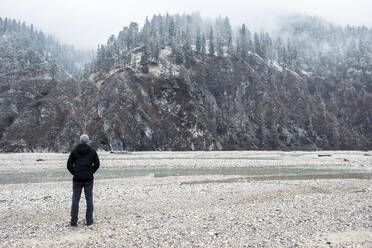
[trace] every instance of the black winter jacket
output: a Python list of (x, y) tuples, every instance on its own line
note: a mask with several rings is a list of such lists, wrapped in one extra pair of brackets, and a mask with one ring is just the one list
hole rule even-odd
[(73, 181), (84, 182), (93, 180), (93, 175), (98, 169), (100, 165), (99, 159), (96, 151), (86, 144), (79, 144), (71, 153), (68, 159), (67, 164), (67, 168), (73, 176)]

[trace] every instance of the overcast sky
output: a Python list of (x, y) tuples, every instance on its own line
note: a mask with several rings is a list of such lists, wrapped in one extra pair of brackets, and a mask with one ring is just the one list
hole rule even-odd
[(348, 24), (355, 25), (364, 25), (372, 27), (372, 0), (366, 0), (275, 0), (169, 0), (55, 0), (0, 0), (0, 17), (9, 17), (24, 21), (28, 24), (33, 24), (42, 31), (53, 34), (62, 42), (74, 45), (79, 48), (96, 48), (98, 44), (105, 43), (111, 34), (117, 35), (120, 30), (132, 21), (142, 24), (147, 15), (150, 19), (153, 14), (178, 13), (190, 13), (198, 10), (203, 17), (228, 16), (233, 25), (247, 24), (250, 29), (257, 27), (261, 28), (272, 24), (273, 17), (280, 14), (301, 13), (322, 17), (332, 22), (344, 25)]

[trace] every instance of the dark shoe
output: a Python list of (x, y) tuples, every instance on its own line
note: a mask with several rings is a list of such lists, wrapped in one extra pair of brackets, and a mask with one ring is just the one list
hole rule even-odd
[(70, 226), (75, 227), (77, 227), (77, 223), (70, 223)]
[(87, 222), (87, 226), (89, 226), (93, 225), (93, 221), (89, 222)]

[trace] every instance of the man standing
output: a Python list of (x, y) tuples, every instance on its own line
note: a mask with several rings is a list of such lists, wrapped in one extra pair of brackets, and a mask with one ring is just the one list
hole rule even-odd
[(72, 198), (71, 217), (70, 226), (77, 226), (78, 216), (79, 203), (82, 190), (83, 187), (85, 195), (87, 208), (86, 209), (86, 224), (89, 226), (93, 224), (93, 183), (94, 179), (93, 175), (98, 169), (100, 164), (98, 156), (95, 150), (88, 145), (89, 139), (88, 135), (84, 134), (80, 136), (80, 142), (71, 153), (68, 159), (67, 164), (67, 168), (73, 176), (73, 193)]

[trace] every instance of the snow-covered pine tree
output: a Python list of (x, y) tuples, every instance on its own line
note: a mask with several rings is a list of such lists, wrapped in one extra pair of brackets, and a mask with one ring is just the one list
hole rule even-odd
[(199, 54), (201, 53), (202, 39), (201, 33), (200, 31), (200, 27), (198, 26), (197, 28), (196, 41), (195, 40), (196, 53)]
[(213, 31), (213, 27), (211, 27), (209, 31), (209, 40), (208, 55), (210, 56), (214, 56), (215, 54), (214, 36)]
[(143, 51), (141, 57), (140, 63), (141, 67), (141, 71), (144, 73), (148, 73), (149, 71), (149, 60), (148, 56), (149, 58), (148, 51), (148, 46), (146, 43), (143, 48)]
[(245, 24), (243, 24), (239, 32), (239, 37), (237, 41), (238, 45), (237, 48), (237, 56), (241, 59), (245, 61), (248, 61), (248, 48), (249, 46), (247, 34), (247, 30)]

